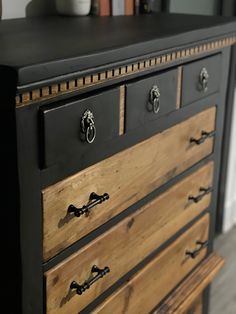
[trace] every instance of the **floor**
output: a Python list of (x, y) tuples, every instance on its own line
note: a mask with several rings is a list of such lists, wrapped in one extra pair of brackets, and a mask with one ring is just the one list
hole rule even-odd
[(222, 235), (217, 238), (215, 244), (215, 250), (221, 255), (225, 258), (226, 263), (224, 268), (215, 280), (212, 286), (211, 293), (210, 310), (210, 314), (236, 314), (236, 228), (235, 228), (225, 235)]

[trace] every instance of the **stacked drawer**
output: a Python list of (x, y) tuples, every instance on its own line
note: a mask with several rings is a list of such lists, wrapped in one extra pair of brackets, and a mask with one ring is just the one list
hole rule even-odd
[[(143, 314), (148, 313), (168, 295), (206, 256), (209, 237), (210, 214), (204, 212), (211, 204), (214, 174), (214, 160), (209, 160), (195, 170), (119, 222), (62, 262), (45, 273), (46, 304), (47, 314), (81, 314), (86, 307), (121, 278), (133, 269), (168, 240), (199, 216), (197, 222), (187, 229), (160, 253), (155, 255), (148, 263), (95, 309), (92, 313), (138, 313)], [(43, 253), (45, 262), (144, 198), (172, 179), (213, 153), (216, 122), (216, 105), (201, 111), (185, 120), (75, 174), (42, 191), (43, 209)], [(119, 110), (121, 96), (118, 88), (103, 93), (74, 103), (43, 109), (44, 161), (47, 166), (76, 151), (83, 157), (93, 144), (95, 149), (119, 136), (122, 122), (127, 133), (139, 128), (155, 123), (186, 105), (218, 91), (220, 82), (211, 82), (209, 78), (219, 73), (220, 54), (212, 57), (145, 79), (127, 85), (125, 100), (126, 106), (125, 117), (121, 118)], [(83, 126), (85, 130), (82, 142), (78, 135), (77, 117), (89, 112), (93, 114)], [(96, 126), (94, 121), (102, 107), (106, 111), (108, 123), (99, 120)], [(48, 128), (52, 119), (59, 123), (53, 132)], [(196, 89), (191, 100), (185, 87)], [(62, 133), (65, 143), (63, 150), (57, 135)], [(190, 72), (194, 77), (190, 86)], [(110, 103), (114, 96), (114, 106)], [(181, 90), (183, 72), (183, 86)], [(194, 307), (200, 309), (200, 305)]]

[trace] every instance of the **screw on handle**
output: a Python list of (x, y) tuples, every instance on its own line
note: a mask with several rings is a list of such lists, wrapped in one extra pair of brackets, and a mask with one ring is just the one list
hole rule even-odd
[(81, 295), (87, 290), (96, 282), (110, 272), (110, 268), (106, 266), (104, 269), (101, 269), (94, 265), (91, 270), (92, 273), (96, 273), (96, 275), (90, 279), (85, 281), (84, 283), (80, 285), (75, 281), (72, 282), (70, 286), (71, 291), (72, 290), (76, 290), (77, 295)]
[(195, 143), (193, 144), (199, 145), (203, 144), (208, 138), (211, 138), (215, 136), (215, 131), (208, 132), (204, 131), (201, 132), (201, 137), (198, 139), (194, 138), (190, 138), (190, 143)]
[(205, 242), (200, 241), (197, 241), (196, 244), (198, 247), (193, 251), (186, 250), (188, 251), (186, 251), (186, 255), (190, 256), (193, 259), (195, 259), (199, 254), (202, 250), (208, 246), (208, 241), (203, 241)]
[(68, 209), (68, 213), (70, 214), (74, 214), (75, 217), (79, 217), (89, 212), (89, 210), (96, 206), (97, 205), (102, 203), (109, 199), (109, 195), (110, 194), (106, 193), (102, 195), (97, 195), (94, 191), (90, 196), (89, 203), (80, 208), (75, 207), (74, 205), (70, 205)]
[(202, 187), (200, 187), (199, 192), (200, 190), (200, 194), (196, 196), (194, 196), (190, 195), (188, 199), (194, 202), (194, 203), (198, 203), (199, 202), (207, 195), (213, 192), (213, 188), (211, 187), (206, 188)]

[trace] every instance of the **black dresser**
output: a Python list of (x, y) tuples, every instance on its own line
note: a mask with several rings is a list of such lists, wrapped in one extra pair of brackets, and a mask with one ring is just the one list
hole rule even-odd
[(236, 20), (228, 18), (170, 14), (158, 14), (133, 17), (76, 18), (52, 17), (0, 21), (0, 85), (2, 161), (3, 176), (2, 198), (3, 202), (2, 269), (3, 305), (9, 308), (9, 313), (38, 314), (145, 314), (149, 313), (208, 314), (209, 286), (225, 262), (213, 249), (217, 213), (225, 189), (221, 180), (226, 164), (227, 131), (230, 121), (233, 85), (231, 81), (235, 73)]

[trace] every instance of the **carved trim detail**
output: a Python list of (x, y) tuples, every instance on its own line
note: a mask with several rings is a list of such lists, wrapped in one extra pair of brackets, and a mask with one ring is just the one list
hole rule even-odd
[(183, 49), (167, 54), (142, 60), (134, 63), (100, 72), (89, 75), (68, 81), (55, 84), (19, 94), (16, 97), (16, 106), (18, 107), (28, 105), (40, 101), (51, 99), (55, 97), (91, 87), (105, 82), (114, 80), (118, 78), (126, 77), (133, 74), (142, 72), (181, 60), (185, 60), (191, 57), (210, 52), (236, 44), (236, 36), (230, 37), (195, 46), (190, 48)]

